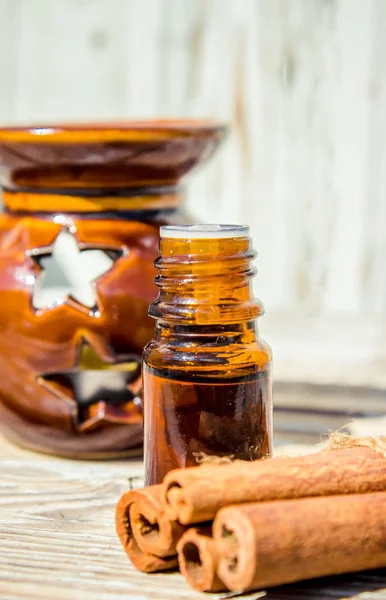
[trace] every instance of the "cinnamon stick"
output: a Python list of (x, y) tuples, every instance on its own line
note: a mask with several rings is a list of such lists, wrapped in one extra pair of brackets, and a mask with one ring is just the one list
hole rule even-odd
[(211, 535), (211, 527), (197, 529), (193, 528), (187, 530), (177, 544), (178, 558), (180, 571), (190, 585), (195, 589), (200, 591), (213, 592), (227, 591), (227, 588), (217, 575), (217, 567), (219, 556), (216, 544)]
[(185, 530), (180, 524), (169, 520), (164, 513), (161, 501), (161, 484), (142, 489), (129, 491), (122, 495), (117, 505), (116, 512), (116, 529), (124, 550), (135, 567), (146, 573), (167, 570), (177, 567), (178, 563), (176, 546), (177, 542)]
[(271, 502), (235, 505), (221, 509), (216, 517), (213, 528), (214, 538), (221, 556), (218, 566), (218, 574), (231, 591), (244, 591), (258, 589), (311, 578), (375, 568), (386, 567), (386, 492), (345, 496), (333, 496)]
[(280, 499), (339, 494), (365, 493), (386, 490), (386, 458), (382, 453), (367, 447), (351, 447), (351, 448), (320, 452), (310, 455), (298, 457), (287, 457), (249, 462), (237, 461), (230, 464), (204, 464), (200, 466), (186, 469), (177, 469), (167, 474), (163, 483), (163, 501), (165, 513), (170, 519), (177, 520), (183, 524), (198, 523), (212, 520), (219, 509), (229, 504)]

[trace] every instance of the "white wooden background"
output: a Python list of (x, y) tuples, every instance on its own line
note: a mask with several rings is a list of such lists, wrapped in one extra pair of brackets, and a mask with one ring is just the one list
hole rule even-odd
[(0, 0), (0, 119), (2, 123), (165, 116), (210, 116), (233, 123), (233, 135), (216, 159), (196, 176), (189, 188), (189, 204), (199, 218), (209, 221), (249, 222), (259, 254), (257, 290), (268, 311), (260, 325), (275, 351), (277, 377), (386, 385), (386, 0)]

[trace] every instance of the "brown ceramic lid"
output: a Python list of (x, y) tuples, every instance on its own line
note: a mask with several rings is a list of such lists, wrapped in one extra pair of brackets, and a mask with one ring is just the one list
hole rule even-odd
[(223, 124), (207, 120), (156, 120), (144, 121), (50, 125), (0, 128), (0, 174), (3, 187), (17, 189), (87, 189), (111, 190), (125, 188), (171, 186), (176, 185), (187, 172), (210, 157), (227, 132), (227, 127)]

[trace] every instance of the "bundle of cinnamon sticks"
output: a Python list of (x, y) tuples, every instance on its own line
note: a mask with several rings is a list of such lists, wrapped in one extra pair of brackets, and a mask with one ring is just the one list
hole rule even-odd
[(202, 591), (248, 591), (318, 577), (386, 566), (386, 445), (378, 440), (347, 440), (336, 448), (297, 458), (286, 457), (249, 462), (238, 461), (228, 464), (213, 463), (171, 471), (160, 485), (129, 491), (121, 497), (116, 509), (116, 524), (119, 537), (130, 560), (140, 571), (153, 572), (179, 568), (191, 586)]

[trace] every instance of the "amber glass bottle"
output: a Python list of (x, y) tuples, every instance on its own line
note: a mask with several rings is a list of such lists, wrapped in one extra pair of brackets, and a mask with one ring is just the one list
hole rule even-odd
[(271, 452), (272, 436), (272, 408), (270, 371), (271, 353), (268, 345), (259, 338), (256, 320), (263, 312), (262, 304), (254, 297), (251, 281), (257, 271), (252, 263), (256, 255), (249, 234), (248, 227), (228, 225), (161, 226), (160, 255), (155, 264), (160, 271), (155, 281), (160, 289), (158, 297), (151, 306), (148, 314), (157, 319), (155, 337), (146, 347), (143, 354), (145, 475), (147, 485), (159, 483), (167, 472), (174, 468), (195, 465), (201, 455), (231, 455), (236, 458), (247, 460), (259, 458)]

